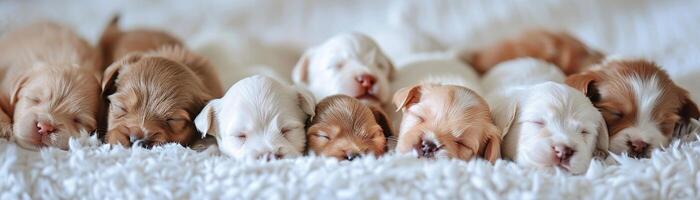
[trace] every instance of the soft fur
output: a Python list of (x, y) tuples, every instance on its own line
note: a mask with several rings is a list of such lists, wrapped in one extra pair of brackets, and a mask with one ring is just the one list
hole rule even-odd
[[(31, 149), (36, 149), (46, 146), (53, 146), (63, 149), (68, 149), (68, 139), (83, 132), (93, 132), (97, 126), (97, 117), (99, 106), (99, 80), (101, 69), (99, 52), (69, 28), (55, 23), (47, 22), (42, 22), (23, 27), (3, 35), (0, 41), (0, 64), (2, 79), (0, 86), (2, 90), (2, 109), (5, 113), (0, 118), (0, 137), (11, 137), (23, 147)], [(15, 124), (10, 124), (10, 117)]]
[(105, 66), (109, 66), (113, 62), (120, 59), (130, 53), (153, 51), (165, 46), (182, 46), (182, 42), (173, 36), (163, 31), (151, 29), (138, 29), (127, 31), (120, 30), (119, 25), (119, 16), (114, 16), (109, 22), (103, 32), (98, 44), (99, 47), (102, 51)]
[(514, 161), (523, 166), (547, 170), (561, 168), (575, 174), (585, 173), (594, 154), (604, 156), (608, 148), (608, 137), (605, 123), (601, 115), (588, 99), (580, 92), (575, 89), (563, 84), (564, 74), (555, 66), (540, 60), (531, 58), (521, 58), (501, 63), (496, 66), (483, 77), (484, 86), (489, 89), (487, 98), (491, 106), (496, 123), (503, 132), (502, 150), (504, 158)]
[(211, 135), (216, 137), (218, 147), (224, 154), (237, 158), (249, 158), (276, 159), (302, 156), (306, 145), (305, 124), (314, 113), (314, 102), (313, 97), (295, 88), (282, 84), (271, 78), (259, 75), (255, 75), (244, 79), (233, 85), (221, 99), (212, 99), (197, 117), (195, 123), (198, 130), (205, 135)]

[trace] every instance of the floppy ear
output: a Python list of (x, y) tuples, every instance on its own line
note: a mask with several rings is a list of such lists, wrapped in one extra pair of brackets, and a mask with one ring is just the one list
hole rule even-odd
[(609, 149), (609, 135), (607, 127), (605, 120), (601, 117), (599, 123), (598, 121), (598, 125), (597, 130), (598, 134), (596, 142), (596, 148), (594, 152), (594, 158), (599, 158), (597, 159), (605, 160), (607, 157)]
[(292, 71), (292, 79), (295, 83), (304, 85), (308, 83), (308, 74), (309, 60), (310, 50), (306, 52), (305, 52), (294, 67)]
[(406, 87), (401, 89), (395, 93), (393, 98), (393, 102), (397, 109), (396, 110), (397, 112), (406, 108), (410, 107), (410, 105), (417, 103), (420, 99), (422, 94), (421, 93), (421, 87), (423, 86), (417, 85), (410, 87)]
[(501, 136), (500, 132), (497, 127), (489, 125), (485, 131), (489, 133), (486, 133), (487, 138), (486, 145), (482, 157), (487, 160), (491, 162), (493, 165), (497, 159), (501, 158), (501, 152), (500, 154), (501, 148)]
[(566, 84), (582, 92), (594, 103), (598, 102), (600, 99), (600, 93), (595, 85), (598, 77), (594, 72), (584, 72), (579, 74), (571, 75), (565, 80)]
[(683, 100), (683, 104), (678, 113), (681, 118), (681, 122), (685, 124), (686, 124), (692, 119), (696, 119), (700, 118), (700, 112), (696, 104), (686, 95), (685, 99)]
[(380, 108), (376, 106), (368, 106), (370, 109), (374, 117), (376, 122), (382, 129), (384, 135), (387, 140), (392, 136), (393, 136), (393, 129), (391, 126), (391, 122), (384, 111)]
[(313, 97), (305, 91), (303, 89), (299, 89), (297, 93), (297, 96), (300, 108), (310, 117), (307, 119), (311, 119), (315, 114), (315, 101)]
[(500, 98), (494, 101), (507, 101), (505, 102), (496, 103), (494, 102), (488, 102), (492, 103), (491, 110), (491, 114), (493, 118), (494, 123), (497, 128), (501, 130), (501, 134), (500, 135), (503, 139), (505, 135), (509, 133), (510, 129), (515, 122), (518, 112), (519, 108), (517, 100), (513, 99), (504, 98)]
[[(21, 90), (26, 84), (29, 80), (29, 76), (23, 74), (13, 86), (11, 95), (10, 100), (10, 105), (11, 109), (9, 110), (14, 110), (14, 105), (18, 102), (19, 98), (19, 94)], [(13, 112), (11, 111), (10, 111), (11, 113)]]
[(221, 100), (219, 99), (213, 99), (207, 104), (197, 116), (194, 121), (195, 126), (197, 130), (202, 134), (202, 139), (208, 134), (214, 136), (218, 136), (218, 118), (216, 114), (218, 108)]
[(138, 54), (131, 54), (126, 56), (119, 61), (112, 64), (106, 69), (102, 78), (102, 98), (105, 99), (116, 91), (115, 81), (118, 76), (121, 69), (124, 65), (126, 65), (137, 62), (142, 56)]
[(393, 81), (396, 71), (395, 67), (393, 63), (389, 58), (385, 58), (386, 60), (385, 65), (386, 63), (387, 72), (387, 76), (389, 81)]

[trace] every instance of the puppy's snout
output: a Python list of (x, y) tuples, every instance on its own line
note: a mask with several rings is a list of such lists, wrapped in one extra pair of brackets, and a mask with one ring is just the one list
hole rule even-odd
[(373, 87), (377, 80), (375, 76), (368, 74), (362, 74), (356, 78), (357, 82), (359, 83), (361, 87), (365, 88), (369, 88)]
[(426, 140), (422, 140), (419, 145), (416, 146), (416, 150), (418, 153), (418, 157), (432, 158), (436, 155), (435, 154), (439, 149), (439, 147), (434, 142)]
[(271, 160), (275, 160), (282, 159), (283, 157), (283, 155), (279, 153), (275, 153), (270, 152), (266, 153), (262, 153), (257, 156), (257, 159), (269, 161)]
[(630, 141), (629, 140), (628, 145), (630, 149), (630, 154), (634, 156), (635, 157), (640, 157), (644, 155), (649, 147), (649, 143), (645, 142), (641, 140), (633, 140), (635, 141)]
[(50, 123), (46, 122), (38, 122), (37, 125), (37, 133), (40, 135), (48, 135), (53, 133), (56, 132), (56, 129), (54, 125)]
[(362, 156), (358, 153), (348, 153), (345, 158), (345, 160), (351, 161), (355, 159), (359, 158)]
[(562, 162), (566, 162), (567, 161), (573, 156), (575, 152), (571, 147), (564, 145), (557, 145), (552, 147), (556, 158)]

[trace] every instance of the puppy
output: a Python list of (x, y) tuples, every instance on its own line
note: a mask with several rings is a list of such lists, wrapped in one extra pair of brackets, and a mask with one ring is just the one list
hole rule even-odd
[(345, 95), (335, 95), (325, 98), (316, 105), (315, 115), (311, 122), (307, 133), (308, 149), (318, 155), (330, 157), (334, 157), (340, 160), (351, 160), (366, 154), (371, 154), (378, 156), (384, 154), (386, 150), (387, 138), (392, 137), (392, 130), (389, 124), (390, 122), (387, 117), (381, 109), (374, 106), (366, 106), (356, 99)]
[(119, 16), (114, 16), (110, 21), (99, 40), (99, 46), (102, 51), (104, 62), (106, 66), (130, 53), (137, 52), (145, 52), (155, 50), (165, 46), (183, 46), (182, 42), (178, 39), (162, 31), (143, 29), (124, 32), (119, 29)]
[(130, 54), (114, 63), (106, 70), (103, 79), (103, 96), (109, 104), (107, 132), (104, 139), (108, 144), (120, 144), (124, 146), (138, 145), (146, 147), (168, 143), (178, 143), (185, 146), (189, 144), (194, 137), (195, 131), (192, 120), (200, 111), (210, 99), (221, 96), (221, 87), (213, 69), (206, 60), (179, 47), (165, 47), (156, 51), (143, 54)]
[(417, 152), (419, 157), (431, 158), (440, 157), (447, 157), (465, 160), (480, 157), (493, 162), (500, 157), (500, 132), (493, 122), (490, 114), (488, 105), (477, 92), (466, 87), (478, 87), (478, 78), (475, 72), (454, 57), (448, 55), (436, 54), (421, 58), (400, 67), (397, 74), (400, 78), (396, 83), (407, 83), (418, 80), (422, 82), (399, 89), (395, 94), (393, 100), (396, 106), (403, 114), (399, 130), (398, 143), (395, 149), (400, 153)]
[[(69, 138), (77, 136), (81, 133), (92, 133), (96, 128), (96, 119), (99, 106), (99, 96), (100, 92), (99, 81), (101, 63), (99, 52), (79, 36), (67, 27), (55, 23), (45, 22), (31, 25), (5, 34), (0, 41), (0, 72), (1, 77), (0, 86), (2, 94), (0, 102), (5, 115), (0, 116), (0, 128), (2, 137), (10, 136), (21, 146), (28, 149), (36, 150), (42, 147), (51, 146), (67, 150)], [(10, 125), (10, 118), (15, 123)]]
[(337, 94), (343, 94), (354, 97), (368, 103), (376, 105), (382, 105), (390, 101), (390, 82), (393, 78), (394, 68), (392, 63), (374, 41), (366, 35), (355, 33), (336, 35), (320, 45), (307, 50), (292, 71), (292, 78), (295, 83), (305, 87), (318, 99)]
[(570, 34), (563, 32), (553, 32), (542, 30), (526, 31), (518, 36), (472, 52), (462, 54), (462, 59), (474, 66), (477, 71), (482, 74), (501, 62), (521, 57), (531, 57), (540, 59), (556, 65), (567, 75), (576, 73), (584, 70), (589, 66), (599, 62), (603, 59), (603, 54), (590, 48)]
[(610, 135), (610, 150), (614, 153), (621, 153), (626, 152), (633, 157), (648, 157), (652, 149), (663, 147), (669, 144), (675, 129), (686, 125), (693, 119), (700, 117), (697, 106), (689, 97), (688, 92), (675, 84), (666, 73), (655, 63), (643, 60), (627, 59), (629, 60), (613, 59), (604, 62), (588, 71), (567, 77), (566, 83), (585, 93), (602, 113), (606, 121)]
[(198, 130), (205, 135), (212, 135), (216, 137), (218, 148), (225, 154), (237, 158), (247, 158), (276, 159), (288, 157), (295, 157), (303, 155), (306, 142), (305, 131), (305, 123), (314, 113), (314, 102), (313, 97), (292, 87), (280, 83), (271, 78), (257, 75), (242, 80), (233, 85), (227, 92), (223, 98), (211, 100), (196, 118), (195, 123)]
[(504, 158), (512, 160), (523, 166), (547, 170), (558, 168), (577, 174), (585, 172), (594, 155), (604, 157), (608, 146), (608, 133), (602, 116), (584, 94), (564, 84), (565, 75), (555, 66), (544, 61), (531, 58), (521, 58), (500, 63), (485, 75), (482, 80), (484, 88), (488, 88), (487, 98), (492, 108), (492, 112), (497, 126), (503, 131), (504, 137), (502, 148)]

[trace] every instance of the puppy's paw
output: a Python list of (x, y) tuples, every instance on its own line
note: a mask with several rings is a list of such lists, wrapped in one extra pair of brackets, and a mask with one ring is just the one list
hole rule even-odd
[(608, 153), (604, 151), (601, 151), (597, 150), (593, 152), (593, 158), (596, 159), (603, 161), (605, 161), (608, 156)]
[(9, 139), (12, 135), (13, 133), (12, 128), (12, 124), (10, 123), (4, 122), (0, 122), (0, 138)]

